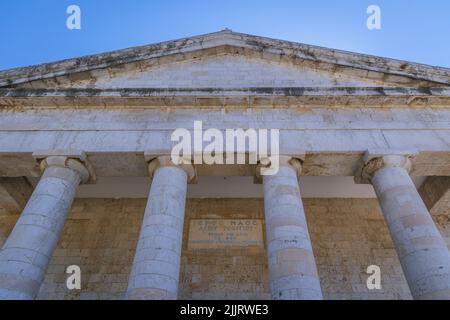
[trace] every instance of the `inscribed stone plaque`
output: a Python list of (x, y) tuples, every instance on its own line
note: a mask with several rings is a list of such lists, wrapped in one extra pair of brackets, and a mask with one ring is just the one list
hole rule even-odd
[(234, 247), (263, 247), (262, 220), (252, 219), (192, 219), (190, 223), (188, 246), (189, 249), (208, 249)]

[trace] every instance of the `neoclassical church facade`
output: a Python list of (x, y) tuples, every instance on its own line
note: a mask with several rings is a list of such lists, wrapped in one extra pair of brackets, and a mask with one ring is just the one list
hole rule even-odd
[[(450, 73), (449, 69), (237, 33), (227, 29), (215, 33), (63, 61), (0, 72), (0, 299), (386, 299), (450, 299)], [(199, 163), (186, 157), (179, 163), (170, 156), (175, 144), (171, 136), (177, 128), (193, 131), (195, 121), (201, 121), (204, 129), (276, 129), (279, 133), (278, 172), (262, 176), (260, 170), (269, 164), (266, 159), (241, 164)], [(246, 145), (236, 153), (251, 154)], [(70, 286), (70, 281), (79, 282), (79, 287)]]

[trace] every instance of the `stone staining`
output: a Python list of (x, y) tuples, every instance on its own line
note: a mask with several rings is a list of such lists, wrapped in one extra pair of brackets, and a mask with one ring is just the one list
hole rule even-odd
[(175, 165), (170, 161), (170, 157), (159, 157), (150, 163), (149, 167), (150, 175), (155, 170), (142, 226), (130, 277), (126, 297), (132, 300), (156, 300), (167, 299), (172, 300), (177, 299), (178, 293), (180, 266), (182, 238), (187, 187), (188, 179), (192, 178), (193, 167), (179, 166)]
[(272, 299), (295, 300), (322, 300), (322, 294), (314, 256), (298, 184), (297, 171), (301, 166), (300, 161), (289, 157), (280, 157), (280, 166), (278, 174), (263, 176), (264, 192), (264, 201), (266, 225), (268, 264)]
[(193, 250), (198, 249), (218, 249), (246, 247), (260, 248), (264, 248), (262, 225), (262, 220), (248, 219), (191, 219), (190, 222), (188, 242), (188, 248)]
[(408, 157), (399, 155), (388, 155), (372, 159), (366, 165), (364, 173), (371, 181), (377, 194), (379, 202), (392, 237), (407, 281), (414, 299), (450, 299), (450, 253), (442, 237), (408, 173), (412, 166)]
[(34, 299), (38, 293), (50, 260), (52, 256), (79, 184), (86, 181), (90, 175), (87, 170), (79, 161), (60, 156), (51, 156), (41, 162), (44, 173), (14, 228), (0, 252), (0, 299)]

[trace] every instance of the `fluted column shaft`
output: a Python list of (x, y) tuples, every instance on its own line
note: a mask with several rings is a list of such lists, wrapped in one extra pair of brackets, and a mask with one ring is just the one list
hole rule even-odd
[(408, 173), (411, 167), (410, 159), (404, 156), (384, 156), (372, 160), (367, 164), (364, 172), (370, 179), (376, 192), (378, 199), (392, 238), (406, 279), (413, 297), (417, 299), (450, 299), (450, 253), (442, 237)]
[(298, 172), (301, 168), (300, 161), (289, 157), (280, 157), (280, 168), (277, 174), (263, 176), (265, 217), (269, 275), (271, 293), (272, 299), (295, 300), (322, 299), (322, 294), (314, 256), (298, 184)]
[(172, 163), (168, 157), (159, 157), (149, 164), (149, 170), (153, 174), (153, 178), (135, 255), (126, 295), (127, 299), (157, 300), (166, 299), (172, 300), (177, 299), (179, 282), (180, 264), (187, 185), (193, 171), (192, 166), (188, 165), (179, 166)]
[(0, 299), (34, 299), (38, 293), (41, 284), (44, 278), (46, 271), (72, 203), (78, 186), (82, 180), (86, 180), (90, 175), (81, 162), (77, 160), (64, 157), (52, 156), (42, 161), (41, 166), (44, 172), (32, 195), (0, 252)]

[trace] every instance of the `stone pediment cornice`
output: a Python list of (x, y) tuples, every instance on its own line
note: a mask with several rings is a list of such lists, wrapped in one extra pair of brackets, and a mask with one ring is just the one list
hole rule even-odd
[(133, 88), (111, 89), (16, 89), (0, 88), (0, 108), (25, 107), (56, 107), (60, 106), (75, 107), (93, 107), (97, 106), (106, 107), (122, 106), (133, 107), (162, 107), (166, 106), (183, 107), (238, 107), (291, 106), (295, 107), (310, 106), (340, 107), (345, 106), (366, 107), (448, 107), (450, 103), (450, 88), (445, 87), (427, 88), (383, 87), (257, 87), (253, 88)]
[(117, 67), (129, 63), (139, 63), (146, 60), (153, 60), (176, 55), (182, 60), (187, 58), (191, 54), (195, 55), (207, 50), (241, 53), (246, 50), (256, 53), (263, 58), (268, 57), (291, 60), (297, 62), (313, 63), (315, 67), (319, 67), (334, 71), (347, 68), (356, 70), (360, 76), (369, 78), (373, 76), (378, 79), (381, 75), (392, 76), (395, 84), (395, 77), (406, 77), (416, 81), (427, 82), (436, 85), (450, 85), (450, 69), (426, 65), (404, 61), (361, 54), (280, 40), (233, 32), (229, 30), (224, 30), (219, 32), (121, 50), (50, 63), (21, 68), (12, 69), (0, 72), (0, 87), (9, 87), (33, 81), (42, 80), (71, 75), (100, 69)]

